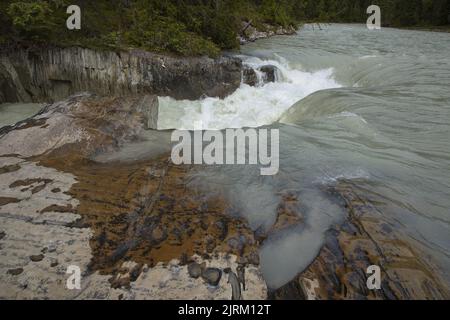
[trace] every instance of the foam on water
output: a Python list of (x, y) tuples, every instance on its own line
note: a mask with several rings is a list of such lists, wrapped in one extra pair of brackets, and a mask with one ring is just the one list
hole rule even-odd
[(277, 81), (254, 87), (242, 83), (240, 87), (231, 95), (223, 99), (209, 97), (196, 101), (190, 101), (186, 100), (178, 101), (169, 97), (159, 97), (159, 116), (158, 129), (215, 129), (253, 127), (257, 127), (270, 124), (277, 121), (284, 112), (295, 103), (313, 92), (329, 88), (336, 88), (341, 86), (332, 78), (333, 72), (332, 68), (311, 72), (306, 72), (291, 68), (288, 62), (280, 57), (275, 60), (264, 60), (256, 57), (240, 56), (244, 63), (256, 70), (260, 67), (267, 65), (276, 66), (278, 70)]

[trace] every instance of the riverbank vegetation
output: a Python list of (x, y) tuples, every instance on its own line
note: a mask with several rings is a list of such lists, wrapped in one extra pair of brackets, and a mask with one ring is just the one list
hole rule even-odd
[[(294, 1), (256, 0), (222, 0), (206, 1), (172, 0), (122, 0), (113, 2), (105, 0), (52, 0), (44, 1), (40, 0), (26, 1), (7, 0), (0, 3), (0, 25), (2, 42), (26, 42), (62, 45), (79, 45), (89, 47), (114, 48), (126, 48), (135, 47), (157, 52), (170, 52), (182, 55), (216, 55), (223, 49), (231, 49), (239, 46), (238, 35), (241, 30), (243, 21), (251, 21), (256, 27), (262, 27), (265, 23), (273, 25), (289, 26), (297, 23), (292, 11)], [(68, 16), (65, 9), (72, 4), (80, 5), (82, 15), (82, 30), (71, 31), (66, 28), (66, 20)]]
[[(251, 21), (252, 25), (259, 29), (264, 29), (268, 25), (288, 27), (304, 22), (363, 22), (367, 19), (366, 8), (371, 4), (370, 0), (244, 0), (119, 0), (114, 2), (105, 0), (3, 0), (0, 4), (0, 42), (2, 46), (19, 43), (70, 46), (76, 45), (93, 48), (114, 49), (140, 48), (156, 52), (168, 52), (180, 55), (204, 55), (217, 56), (221, 50), (237, 48), (239, 44), (238, 37), (243, 27), (243, 23)], [(449, 23), (450, 2), (445, 0), (380, 0), (376, 3), (382, 8), (383, 25), (391, 26), (444, 25)], [(65, 9), (72, 4), (80, 5), (82, 13), (82, 30), (67, 30), (66, 25), (67, 14)]]
[(379, 0), (375, 1), (371, 0), (301, 0), (299, 4), (297, 19), (319, 22), (365, 22), (368, 16), (366, 10), (370, 5), (375, 4), (381, 8), (382, 22), (383, 26), (399, 27), (442, 26), (450, 24), (450, 1), (444, 0)]

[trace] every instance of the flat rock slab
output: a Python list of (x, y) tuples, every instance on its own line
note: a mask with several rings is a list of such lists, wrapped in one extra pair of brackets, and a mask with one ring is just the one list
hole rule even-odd
[[(221, 274), (220, 266), (237, 268), (236, 260), (257, 254), (257, 243), (245, 222), (225, 215), (222, 199), (212, 199), (205, 202), (202, 195), (186, 188), (188, 167), (174, 166), (168, 160), (168, 155), (145, 161), (126, 163), (97, 163), (88, 159), (99, 152), (115, 148), (128, 139), (132, 139), (149, 125), (148, 102), (151, 97), (99, 98), (89, 94), (81, 94), (44, 108), (41, 113), (14, 126), (0, 129), (0, 298), (38, 298), (65, 299), (84, 298), (99, 299), (135, 297), (141, 299), (189, 297), (193, 288), (198, 287), (198, 298), (231, 297), (217, 273)], [(216, 289), (200, 277), (195, 281), (189, 275), (187, 264), (195, 256), (200, 257), (209, 269), (206, 278)], [(82, 289), (72, 291), (66, 286), (68, 266), (79, 267), (82, 278)], [(257, 266), (248, 266), (256, 275), (254, 283), (257, 290), (249, 296), (253, 298), (264, 298), (267, 292)], [(245, 246), (236, 249), (226, 245), (230, 238), (244, 239)], [(158, 291), (163, 285), (160, 280), (165, 278), (174, 285), (163, 294)], [(166, 267), (175, 260), (181, 261), (177, 267)], [(185, 270), (180, 279), (174, 272), (179, 269)], [(142, 277), (149, 274), (153, 275), (150, 280)]]

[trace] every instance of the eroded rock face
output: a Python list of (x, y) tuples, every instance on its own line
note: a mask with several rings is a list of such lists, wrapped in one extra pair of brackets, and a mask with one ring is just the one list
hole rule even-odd
[(98, 51), (75, 47), (73, 48), (45, 48), (29, 50), (20, 48), (13, 51), (0, 53), (0, 103), (9, 102), (49, 102), (62, 100), (73, 94), (84, 91), (90, 91), (103, 96), (111, 96), (137, 94), (153, 94), (163, 96), (170, 96), (177, 99), (186, 99), (195, 100), (203, 96), (224, 97), (235, 91), (239, 87), (241, 78), (241, 61), (231, 57), (222, 57), (215, 59), (204, 57), (181, 58), (159, 55), (143, 51), (117, 52)]

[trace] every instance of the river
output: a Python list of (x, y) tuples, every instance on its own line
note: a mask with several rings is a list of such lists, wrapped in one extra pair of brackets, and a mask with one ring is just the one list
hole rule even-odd
[[(364, 194), (392, 223), (392, 227), (406, 234), (437, 262), (445, 280), (450, 283), (450, 57), (450, 34), (385, 28), (371, 31), (362, 25), (333, 24), (318, 26), (306, 25), (294, 36), (282, 36), (265, 39), (243, 46), (240, 52), (231, 53), (240, 56), (245, 64), (254, 68), (269, 64), (278, 67), (277, 81), (254, 87), (242, 84), (236, 92), (224, 99), (208, 98), (196, 101), (179, 101), (161, 96), (158, 129), (217, 129), (267, 126), (280, 129), (280, 169), (276, 176), (259, 176), (259, 167), (244, 165), (200, 167), (192, 173), (192, 186), (226, 195), (235, 213), (245, 217), (254, 230), (267, 230), (274, 223), (281, 195), (286, 193), (295, 194), (301, 201), (300, 211), (304, 214), (305, 224), (264, 241), (260, 252), (261, 268), (268, 286), (275, 289), (286, 283), (310, 264), (321, 248), (326, 230), (332, 225), (345, 219), (346, 213), (338, 200), (323, 192), (323, 187), (345, 181)], [(162, 141), (168, 141), (168, 132), (162, 131), (157, 135), (149, 132), (143, 141), (126, 146), (118, 153), (104, 157), (100, 160), (131, 160), (165, 152)], [(2, 108), (2, 122), (7, 112)]]
[(297, 192), (307, 218), (307, 227), (293, 231), (265, 243), (261, 251), (262, 270), (270, 287), (279, 287), (308, 265), (320, 249), (324, 230), (344, 217), (341, 207), (320, 191), (323, 184), (333, 184), (340, 180), (351, 181), (385, 214), (400, 228), (416, 241), (440, 264), (444, 277), (448, 280), (450, 276), (450, 57), (450, 35), (445, 33), (410, 31), (387, 28), (371, 31), (362, 25), (347, 25), (333, 24), (319, 27), (307, 25), (295, 36), (272, 37), (243, 46), (239, 54), (246, 64), (255, 67), (271, 63), (279, 68), (277, 81), (255, 88), (243, 84), (235, 93), (223, 100), (211, 98), (193, 102), (182, 102), (167, 98), (160, 98), (160, 128), (213, 129), (252, 127), (267, 125), (280, 128), (280, 173), (274, 177), (262, 177), (248, 166), (226, 166), (203, 169), (196, 174), (199, 184), (210, 190), (224, 189), (236, 207), (236, 211), (247, 218), (254, 229), (270, 226), (274, 222), (280, 192), (287, 190)]

